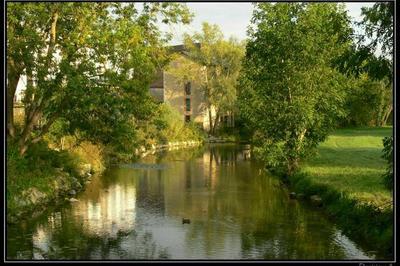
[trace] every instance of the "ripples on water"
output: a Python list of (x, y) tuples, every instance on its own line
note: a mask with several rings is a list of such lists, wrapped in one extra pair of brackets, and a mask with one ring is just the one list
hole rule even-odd
[[(353, 242), (345, 236), (317, 210), (313, 209), (288, 198), (287, 193), (276, 178), (267, 175), (257, 163), (249, 160), (249, 153), (240, 146), (228, 145), (217, 145), (203, 148), (169, 152), (147, 157), (138, 162), (107, 170), (103, 175), (94, 179), (84, 192), (78, 195), (79, 202), (67, 204), (45, 214), (33, 221), (27, 220), (8, 228), (7, 255), (9, 259), (78, 259), (82, 260), (103, 259), (242, 259), (299, 260), (316, 259), (321, 260), (332, 259), (336, 260), (349, 259), (372, 259)], [(182, 224), (182, 218), (191, 219), (191, 224)]]

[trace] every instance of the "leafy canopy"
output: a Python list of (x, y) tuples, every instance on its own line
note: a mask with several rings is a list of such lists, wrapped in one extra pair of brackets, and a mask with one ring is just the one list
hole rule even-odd
[[(185, 34), (184, 39), (186, 51), (183, 56), (177, 57), (176, 61), (181, 67), (172, 69), (168, 71), (177, 78), (181, 83), (191, 81), (199, 84), (205, 99), (205, 106), (208, 111), (211, 122), (210, 131), (213, 132), (217, 125), (220, 116), (225, 113), (234, 111), (236, 99), (236, 90), (237, 82), (241, 66), (241, 60), (244, 55), (244, 44), (233, 38), (225, 40), (223, 34), (217, 25), (212, 25), (207, 23), (203, 23), (201, 32), (197, 32), (192, 35)], [(211, 109), (216, 110), (216, 116), (211, 116)]]
[(252, 23), (248, 30), (249, 40), (246, 47), (246, 54), (242, 69), (241, 81), (239, 93), (239, 103), (241, 115), (245, 118), (253, 129), (256, 142), (261, 146), (259, 151), (270, 167), (278, 169), (286, 174), (291, 174), (296, 168), (299, 160), (307, 155), (317, 144), (325, 139), (328, 133), (335, 123), (337, 117), (343, 116), (342, 106), (344, 101), (344, 89), (347, 85), (347, 79), (333, 68), (333, 61), (345, 51), (351, 42), (350, 35), (352, 31), (349, 25), (349, 19), (342, 5), (335, 4), (271, 3), (256, 4), (256, 8), (253, 14)]
[[(166, 63), (168, 59), (164, 46), (171, 36), (162, 35), (156, 23), (161, 19), (163, 23), (188, 23), (192, 17), (184, 3), (143, 3), (143, 9), (140, 13), (134, 3), (111, 3), (107, 2), (93, 3), (76, 2), (72, 3), (48, 3), (8, 3), (7, 8), (8, 39), (7, 48), (8, 73), (10, 77), (26, 75), (28, 82), (24, 97), (26, 115), (24, 127), (19, 135), (22, 154), (30, 143), (39, 140), (57, 119), (64, 119), (68, 132), (89, 140), (104, 143), (132, 143), (135, 121), (146, 120), (152, 114), (153, 104), (148, 93), (148, 86), (158, 68)], [(7, 93), (15, 93), (11, 85), (7, 89)], [(39, 127), (35, 126), (39, 121)]]

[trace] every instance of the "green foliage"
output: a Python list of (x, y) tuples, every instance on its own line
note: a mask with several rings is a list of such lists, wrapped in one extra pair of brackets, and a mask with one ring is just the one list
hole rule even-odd
[(154, 116), (145, 126), (144, 131), (145, 135), (144, 140), (149, 144), (165, 144), (168, 142), (195, 140), (199, 141), (203, 139), (202, 133), (198, 126), (194, 124), (194, 122), (185, 123), (178, 111), (166, 103), (164, 103), (157, 106), (156, 112)]
[(249, 140), (245, 134), (242, 134), (241, 128), (236, 126), (234, 127), (228, 126), (221, 124), (216, 132), (216, 136), (217, 136), (227, 142), (246, 142)]
[[(351, 46), (337, 61), (338, 68), (343, 72), (354, 75), (357, 77), (363, 73), (367, 73), (373, 79), (381, 80), (385, 78), (392, 79), (393, 64), (392, 60), (393, 52), (393, 26), (394, 8), (393, 3), (389, 2), (385, 3), (384, 2), (375, 4), (370, 8), (362, 8), (362, 14), (363, 18), (362, 22), (358, 23), (365, 30), (365, 34), (360, 35), (355, 41), (359, 42)], [(365, 43), (366, 37), (369, 39), (369, 43)], [(381, 47), (381, 51), (378, 52), (379, 47)]]
[(392, 190), (393, 188), (394, 181), (393, 164), (393, 136), (389, 136), (391, 137), (385, 137), (383, 140), (383, 145), (384, 145), (382, 157), (383, 158), (387, 161), (387, 169), (384, 175), (383, 176), (384, 180), (384, 184), (387, 188)]
[(334, 61), (334, 64), (339, 71), (348, 75), (358, 78), (365, 73), (372, 79), (377, 80), (381, 80), (386, 78), (391, 81), (392, 77), (392, 63), (390, 59), (385, 58), (381, 56), (377, 57), (374, 53), (369, 47), (360, 45), (358, 47), (355, 45), (353, 45), (339, 57)]
[(55, 168), (63, 168), (67, 172), (73, 176), (78, 176), (77, 170), (77, 166), (79, 162), (76, 157), (75, 159), (68, 151), (59, 151), (53, 150), (48, 148), (48, 144), (42, 141), (32, 146), (32, 147), (27, 153), (25, 157), (27, 163), (30, 166), (37, 169), (42, 169), (42, 171), (48, 171), (53, 174)]
[(184, 58), (179, 59), (181, 67), (178, 69), (172, 69), (168, 71), (177, 78), (182, 84), (191, 81), (199, 85), (204, 95), (206, 111), (211, 112), (211, 108), (214, 108), (216, 112), (216, 117), (211, 119), (210, 132), (215, 132), (218, 123), (219, 117), (227, 113), (235, 112), (236, 92), (237, 81), (240, 71), (241, 63), (244, 53), (244, 44), (233, 38), (225, 40), (223, 34), (217, 25), (211, 25), (207, 23), (203, 23), (201, 32), (197, 32), (191, 36), (186, 34), (184, 37), (184, 41), (187, 51)]
[[(166, 23), (187, 23), (192, 18), (185, 5), (176, 3), (143, 3), (143, 9), (140, 13), (134, 3), (11, 3), (7, 5), (8, 45), (7, 61), (11, 64), (9, 69), (11, 77), (26, 74), (28, 82), (23, 101), (25, 105), (26, 117), (25, 125), (20, 137), (21, 154), (25, 152), (31, 142), (36, 142), (46, 133), (54, 121), (61, 118), (69, 122), (65, 130), (72, 135), (79, 131), (80, 136), (92, 141), (110, 145), (118, 143), (125, 143), (126, 136), (135, 133), (129, 132), (131, 120), (146, 120), (153, 109), (148, 91), (148, 87), (158, 67), (164, 65), (168, 58), (164, 46), (171, 36), (162, 36), (156, 24), (160, 18)], [(40, 121), (40, 127), (33, 127)], [(12, 87), (7, 91), (12, 93)]]
[(252, 24), (249, 30), (249, 40), (246, 47), (246, 55), (242, 68), (242, 75), (239, 94), (239, 106), (241, 114), (256, 134), (255, 142), (262, 145), (261, 154), (270, 168), (278, 167), (284, 169), (285, 174), (292, 174), (296, 169), (299, 160), (307, 156), (327, 135), (334, 126), (337, 119), (345, 115), (343, 108), (347, 78), (333, 68), (333, 61), (349, 48), (351, 30), (348, 17), (342, 6), (337, 4), (263, 3), (257, 5), (252, 17)]
[(270, 141), (265, 141), (261, 144), (261, 140), (255, 140), (255, 143), (260, 143), (260, 145), (258, 145), (254, 148), (254, 152), (257, 158), (267, 163), (267, 167), (271, 173), (275, 175), (284, 178), (287, 174), (288, 162), (289, 161), (285, 160), (286, 154), (285, 154), (283, 142), (279, 143), (274, 143)]
[(50, 143), (54, 144), (59, 147), (63, 145), (59, 145), (59, 143), (62, 139), (64, 136), (68, 135), (69, 123), (67, 120), (61, 118), (61, 119), (56, 120), (50, 127), (48, 134), (46, 135), (47, 139)]
[[(363, 21), (359, 24), (364, 27), (366, 34), (362, 35), (358, 38), (358, 44), (353, 45), (335, 61), (335, 65), (338, 70), (354, 79), (353, 91), (349, 91), (348, 104), (348, 115), (347, 122), (356, 125), (368, 125), (385, 126), (393, 110), (392, 88), (393, 66), (392, 58), (393, 52), (393, 3), (376, 3), (372, 8), (362, 8)], [(370, 43), (365, 44), (365, 37), (370, 38)], [(378, 47), (382, 47), (382, 52), (378, 51)]]
[(371, 80), (367, 74), (364, 74), (357, 78), (354, 78), (352, 83), (347, 90), (347, 94), (345, 108), (347, 114), (341, 121), (341, 126), (384, 126), (387, 122), (392, 109), (392, 93), (386, 80)]
[[(246, 119), (242, 117), (242, 113), (238, 111), (234, 121), (234, 131), (236, 131), (239, 136), (241, 140), (248, 141), (250, 141), (252, 137), (253, 133), (253, 129), (252, 128), (249, 124)], [(238, 100), (236, 103), (236, 109), (239, 110), (238, 104)]]
[(382, 2), (380, 3), (375, 3), (372, 7), (368, 8), (362, 8), (363, 20), (361, 24), (365, 27), (366, 35), (364, 38), (367, 37), (372, 40), (369, 46), (373, 50), (377, 49), (379, 43), (382, 47), (383, 54), (392, 57), (393, 51), (393, 40), (394, 2)]
[[(20, 156), (18, 145), (8, 140), (7, 145), (7, 213), (8, 217), (12, 217), (17, 214), (22, 212), (31, 211), (31, 208), (42, 207), (40, 206), (21, 206), (18, 202), (21, 198), (22, 193), (29, 189), (34, 188), (46, 194), (48, 198), (54, 199), (60, 191), (54, 191), (53, 182), (60, 178), (60, 175), (66, 173), (78, 179), (83, 179), (77, 172), (79, 160), (66, 151), (59, 152), (48, 148), (46, 142), (39, 142), (33, 145), (24, 156)], [(61, 173), (56, 168), (63, 169)]]

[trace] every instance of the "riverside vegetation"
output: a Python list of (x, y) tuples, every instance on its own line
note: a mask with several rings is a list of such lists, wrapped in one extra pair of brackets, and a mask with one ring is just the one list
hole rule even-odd
[[(78, 141), (75, 136), (62, 135), (59, 139), (53, 135), (57, 135), (56, 122), (43, 140), (33, 145), (24, 156), (19, 155), (18, 144), (7, 142), (7, 222), (14, 222), (18, 219), (30, 213), (40, 213), (49, 202), (56, 201), (61, 202), (74, 196), (78, 192), (83, 189), (86, 184), (90, 183), (91, 175), (99, 174), (111, 164), (129, 161), (139, 157), (140, 153), (135, 153), (134, 150), (125, 153), (115, 152), (115, 148), (100, 144), (94, 144), (87, 141)], [(186, 124), (182, 121), (178, 112), (167, 104), (163, 104), (158, 107), (153, 118), (146, 123), (144, 127), (139, 129), (136, 139), (136, 150), (143, 149), (150, 149), (155, 146), (189, 140), (199, 142), (204, 141), (205, 136), (194, 123)]]
[(298, 194), (302, 194), (307, 197), (314, 195), (320, 195), (327, 214), (340, 224), (346, 234), (363, 241), (374, 241), (380, 249), (389, 254), (393, 254), (393, 194), (387, 188), (383, 178), (387, 164), (385, 160), (381, 158), (383, 145), (381, 138), (391, 136), (392, 127), (384, 128), (363, 128), (341, 129), (330, 135), (327, 140), (318, 147), (316, 156), (305, 161), (302, 166), (300, 171), (288, 178), (293, 190)]
[[(393, 117), (392, 89), (393, 3), (379, 3), (363, 10), (363, 20), (360, 24), (370, 38), (369, 43), (356, 35), (343, 5), (334, 3), (256, 3), (246, 42), (241, 43), (234, 39), (226, 41), (217, 26), (204, 23), (202, 32), (184, 36), (190, 61), (183, 60), (182, 70), (170, 70), (181, 82), (194, 81), (201, 84), (207, 106), (217, 106), (217, 115), (209, 132), (234, 141), (247, 140), (252, 143), (253, 151), (270, 172), (283, 179), (299, 197), (319, 199), (327, 214), (340, 224), (345, 232), (353, 237), (374, 242), (388, 253), (393, 254), (393, 198), (393, 140), (391, 124)], [(193, 16), (184, 3), (144, 3), (140, 12), (133, 3), (78, 3), (8, 3), (7, 11), (7, 222), (14, 222), (30, 213), (39, 213), (49, 202), (60, 201), (73, 196), (89, 182), (92, 174), (99, 173), (111, 164), (134, 159), (136, 150), (170, 142), (194, 140), (201, 141), (208, 135), (192, 123), (185, 123), (177, 111), (167, 104), (155, 104), (149, 95), (148, 88), (158, 68), (166, 66), (173, 57), (166, 47), (172, 36), (163, 34), (157, 24), (189, 24)], [(26, 75), (26, 89), (22, 99), (26, 114), (18, 121), (14, 119), (14, 98), (18, 81)], [(235, 128), (225, 128), (217, 123), (224, 112), (234, 116)], [(198, 80), (202, 71), (209, 77), (205, 80)], [(377, 47), (382, 47), (381, 55), (376, 56)]]
[[(266, 163), (267, 168), (291, 185), (295, 191), (325, 207), (326, 211), (340, 223), (346, 232), (364, 240), (374, 241), (387, 252), (393, 254), (393, 201), (391, 191), (393, 184), (393, 164), (391, 128), (379, 128), (390, 122), (392, 110), (393, 3), (377, 3), (372, 7), (363, 9), (363, 20), (360, 24), (371, 39), (370, 43), (357, 37), (350, 26), (348, 16), (341, 5), (296, 3), (292, 4), (258, 4), (253, 14), (242, 71), (238, 102), (241, 118), (248, 123), (247, 129), (252, 137), (256, 155)], [(379, 56), (374, 55), (379, 43), (384, 48)], [(373, 126), (377, 128), (344, 129), (355, 126), (360, 127)]]
[[(83, 164), (98, 172), (112, 162), (132, 159), (136, 148), (158, 142), (162, 143), (178, 140), (200, 140), (203, 136), (195, 126), (181, 121), (170, 107), (154, 104), (148, 92), (148, 87), (158, 68), (168, 63), (169, 57), (165, 45), (171, 37), (161, 33), (156, 25), (159, 21), (165, 24), (190, 23), (192, 15), (184, 4), (174, 3), (144, 3), (140, 13), (134, 4), (107, 3), (9, 3), (7, 10), (7, 81), (7, 216), (9, 221), (48, 203), (54, 198), (84, 184), (85, 180), (80, 170)], [(23, 96), (24, 114), (20, 121), (14, 120), (14, 98), (19, 79), (26, 75), (26, 88)]]

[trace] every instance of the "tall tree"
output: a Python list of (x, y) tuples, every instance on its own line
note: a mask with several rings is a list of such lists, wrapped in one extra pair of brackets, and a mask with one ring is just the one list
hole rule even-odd
[[(127, 123), (144, 117), (151, 111), (151, 102), (148, 93), (148, 85), (158, 67), (166, 62), (167, 56), (163, 47), (168, 38), (162, 36), (156, 24), (160, 17), (164, 23), (189, 23), (191, 15), (185, 5), (174, 3), (143, 3), (143, 9), (140, 13), (133, 3), (8, 3), (7, 8), (7, 99), (7, 124), (9, 137), (18, 139), (21, 154), (25, 153), (30, 144), (39, 141), (57, 119), (63, 118), (67, 121), (71, 132), (81, 131), (82, 135), (93, 141), (110, 142), (127, 134), (131, 127)], [(27, 85), (23, 101), (25, 105), (25, 122), (20, 132), (15, 132), (13, 121), (13, 99), (18, 81), (23, 73), (27, 76)]]
[(392, 110), (392, 92), (387, 86), (387, 80), (378, 80), (372, 79), (368, 74), (364, 73), (357, 78), (351, 77), (349, 78), (353, 81), (347, 92), (346, 102), (345, 106), (346, 106), (347, 113), (346, 117), (342, 123), (343, 126), (381, 126), (385, 124), (389, 117)]
[[(185, 35), (186, 57), (181, 57), (177, 59), (181, 67), (178, 69), (171, 69), (170, 72), (178, 78), (181, 82), (194, 81), (199, 84), (204, 95), (205, 103), (205, 108), (207, 109), (210, 123), (210, 133), (214, 133), (217, 127), (220, 116), (227, 112), (233, 113), (236, 100), (236, 88), (241, 66), (241, 60), (244, 55), (244, 45), (235, 39), (231, 38), (227, 41), (217, 25), (211, 25), (205, 22), (202, 27), (202, 32), (198, 32), (192, 35)], [(215, 116), (212, 115), (212, 110), (215, 110)]]
[(246, 47), (246, 54), (242, 69), (242, 75), (239, 93), (239, 100), (240, 112), (252, 126), (259, 141), (260, 152), (270, 168), (279, 169), (285, 174), (290, 175), (297, 169), (299, 160), (307, 155), (320, 142), (324, 140), (329, 132), (335, 124), (336, 118), (343, 115), (342, 108), (346, 83), (346, 78), (332, 67), (332, 62), (347, 49), (351, 42), (350, 36), (352, 31), (349, 25), (349, 19), (342, 5), (327, 3), (308, 4), (300, 3), (261, 3), (256, 5), (249, 31), (249, 40)]
[(366, 72), (374, 79), (379, 80), (381, 84), (384, 84), (384, 88), (379, 95), (381, 104), (379, 106), (378, 112), (380, 116), (378, 120), (377, 126), (385, 126), (389, 117), (393, 110), (393, 92), (392, 94), (393, 84), (392, 80), (393, 76), (393, 50), (394, 2), (382, 2), (380, 3), (376, 3), (370, 8), (362, 8), (362, 12), (363, 20), (361, 24), (365, 27), (366, 36), (370, 38), (370, 43), (366, 45), (366, 48), (375, 53), (380, 47), (381, 53), (380, 57), (375, 57), (366, 64), (369, 67)]
[[(393, 76), (393, 25), (394, 7), (393, 2), (383, 2), (374, 4), (371, 8), (362, 8), (362, 12), (363, 20), (357, 24), (364, 29), (365, 33), (355, 37), (355, 43), (342, 56), (338, 58), (335, 64), (340, 71), (361, 81), (356, 82), (368, 85), (358, 89), (355, 88), (356, 91), (360, 89), (364, 91), (361, 95), (373, 94), (377, 97), (375, 101), (379, 102), (372, 111), (378, 114), (379, 118), (374, 119), (376, 126), (385, 126), (393, 110), (392, 91), (393, 84), (392, 80)], [(371, 92), (370, 88), (380, 88)], [(369, 86), (372, 84), (380, 84), (377, 86)], [(349, 94), (354, 96), (354, 92)]]
[(393, 55), (393, 36), (394, 14), (394, 2), (380, 2), (375, 4), (369, 8), (363, 7), (362, 12), (363, 20), (361, 24), (365, 27), (366, 37), (370, 38), (370, 42), (368, 45), (372, 50), (376, 50), (380, 45), (383, 56), (387, 56), (391, 59)]

